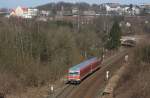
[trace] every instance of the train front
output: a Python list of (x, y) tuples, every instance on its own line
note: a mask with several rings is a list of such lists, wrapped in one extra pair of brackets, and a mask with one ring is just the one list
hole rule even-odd
[(81, 79), (80, 78), (80, 72), (78, 71), (69, 69), (68, 73), (68, 77), (66, 78), (68, 78), (68, 82), (71, 83), (76, 83), (76, 84), (80, 83)]

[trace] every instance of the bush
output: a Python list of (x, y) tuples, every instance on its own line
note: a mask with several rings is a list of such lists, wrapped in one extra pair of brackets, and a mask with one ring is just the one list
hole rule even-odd
[(119, 23), (116, 21), (115, 21), (110, 31), (110, 32), (106, 46), (107, 49), (118, 49), (119, 46), (120, 48), (121, 42), (120, 43), (121, 36), (121, 30), (119, 26)]

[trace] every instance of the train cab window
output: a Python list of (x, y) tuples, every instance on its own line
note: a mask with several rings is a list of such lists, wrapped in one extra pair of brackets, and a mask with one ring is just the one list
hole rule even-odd
[(79, 72), (69, 72), (69, 75), (79, 75)]

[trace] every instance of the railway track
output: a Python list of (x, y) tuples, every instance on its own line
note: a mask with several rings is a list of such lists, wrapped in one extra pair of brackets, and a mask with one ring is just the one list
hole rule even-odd
[(66, 95), (74, 89), (76, 85), (74, 85), (66, 84), (64, 88), (54, 97), (57, 98), (67, 98), (67, 96)]
[[(103, 61), (103, 64), (101, 66), (100, 70), (99, 70), (91, 75), (86, 79), (82, 81), (80, 85), (71, 85), (67, 84), (56, 97), (53, 98), (84, 98), (91, 97), (89, 98), (93, 97), (92, 98), (96, 97), (97, 93), (99, 93), (99, 88), (100, 88), (104, 87), (105, 83), (104, 79), (105, 77), (105, 71), (109, 69), (113, 71), (119, 67), (121, 65), (116, 66), (115, 63), (117, 62), (121, 62), (121, 60), (125, 58), (123, 57), (129, 52), (128, 49), (123, 49), (115, 55), (112, 56), (107, 59), (108, 60)], [(113, 68), (113, 64), (115, 65)]]

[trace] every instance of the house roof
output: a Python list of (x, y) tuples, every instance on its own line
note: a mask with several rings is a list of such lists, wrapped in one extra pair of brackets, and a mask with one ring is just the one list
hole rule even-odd
[(9, 12), (11, 13), (16, 11), (14, 9), (10, 9)]
[(28, 11), (28, 8), (22, 8), (23, 11)]

